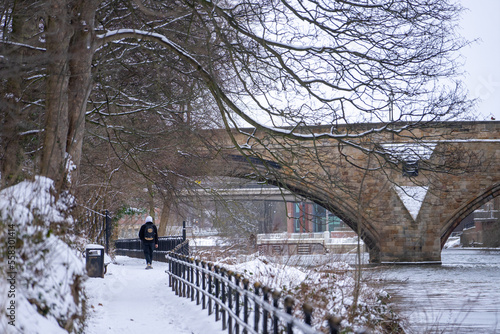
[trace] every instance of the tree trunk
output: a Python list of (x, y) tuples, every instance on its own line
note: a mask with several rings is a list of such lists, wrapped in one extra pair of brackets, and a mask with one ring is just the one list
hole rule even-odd
[[(171, 209), (175, 196), (175, 190), (177, 187), (178, 182), (178, 178), (175, 174), (171, 173), (167, 178), (166, 183), (167, 187), (165, 192), (163, 195), (163, 205), (158, 232), (162, 236), (166, 236), (168, 231), (167, 232), (168, 220), (170, 215)], [(176, 166), (173, 168), (177, 168), (177, 163), (174, 162), (173, 166)]]
[(167, 231), (168, 221), (171, 209), (172, 201), (174, 197), (174, 193), (173, 189), (168, 189), (166, 194), (165, 195), (163, 203), (158, 231), (159, 236), (165, 236), (167, 235)]
[[(0, 189), (16, 184), (16, 180), (19, 174), (21, 161), (20, 157), (23, 153), (20, 144), (19, 127), (20, 123), (20, 108), (19, 101), (21, 89), (20, 88), (20, 76), (15, 75), (7, 81), (4, 93), (5, 97), (5, 103), (0, 104), (0, 141), (2, 144), (2, 154), (0, 157), (1, 166), (0, 170), (1, 176), (1, 182)], [(22, 62), (22, 54), (17, 58)], [(13, 53), (13, 57), (16, 57), (17, 53)], [(14, 58), (13, 63), (18, 63)]]
[(64, 176), (66, 148), (66, 141), (68, 130), (68, 84), (69, 80), (68, 51), (69, 43), (71, 36), (71, 27), (69, 23), (68, 7), (65, 0), (54, 0), (50, 2), (48, 12), (46, 38), (47, 75), (46, 108), (45, 132), (42, 151), (41, 174), (50, 178), (55, 181), (57, 191), (64, 187)]
[(74, 33), (69, 46), (69, 53), (70, 57), (69, 66), (71, 74), (69, 85), (69, 125), (67, 137), (67, 152), (75, 165), (79, 166), (80, 162), (85, 126), (85, 117), (88, 98), (91, 91), (91, 80), (92, 82), (91, 70), (92, 60), (94, 51), (93, 42), (95, 31), (95, 13), (97, 9), (98, 1), (79, 1), (74, 10), (78, 17), (72, 20)]
[(66, 0), (53, 0), (50, 5), (47, 23), (46, 43), (47, 55), (47, 86), (45, 134), (42, 153), (41, 174), (53, 179), (56, 183), (58, 191), (68, 186), (68, 160), (71, 159), (77, 170), (80, 163), (85, 126), (85, 117), (87, 102), (91, 89), (91, 67), (94, 50), (94, 34), (95, 14), (99, 1), (76, 1), (71, 3), (71, 8)]
[[(22, 10), (12, 12), (12, 31), (4, 31), (4, 40), (15, 43), (12, 45), (3, 45), (5, 51), (3, 60), (5, 65), (4, 74), (7, 79), (6, 86), (0, 91), (4, 98), (3, 103), (0, 103), (0, 142), (2, 146), (0, 150), (0, 168), (1, 180), (0, 189), (10, 186), (21, 180), (21, 168), (24, 151), (21, 143), (22, 139), (20, 134), (23, 130), (23, 124), (25, 124), (25, 116), (22, 115), (21, 110), (22, 106), (20, 101), (23, 101), (22, 79), (25, 74), (26, 69), (24, 65), (27, 49), (15, 46), (15, 44), (24, 44), (34, 34), (32, 18), (33, 13), (27, 9)], [(30, 2), (23, 1), (19, 1), (18, 6), (22, 8), (29, 7)]]

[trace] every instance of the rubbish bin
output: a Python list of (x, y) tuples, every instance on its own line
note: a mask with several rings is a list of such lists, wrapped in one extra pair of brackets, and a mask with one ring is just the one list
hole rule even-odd
[(87, 275), (90, 277), (99, 277), (104, 278), (104, 246), (92, 244), (88, 244), (86, 248), (86, 265)]

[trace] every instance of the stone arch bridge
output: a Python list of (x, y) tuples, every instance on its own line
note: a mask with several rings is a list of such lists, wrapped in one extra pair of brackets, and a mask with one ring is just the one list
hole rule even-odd
[[(371, 262), (393, 263), (416, 262), (441, 263), (441, 250), (454, 228), (467, 216), (482, 205), (500, 194), (500, 122), (451, 122), (447, 123), (430, 123), (424, 127), (396, 134), (371, 130), (384, 126), (380, 124), (359, 124), (335, 128), (336, 133), (350, 133), (341, 140), (328, 138), (315, 140), (299, 141), (272, 137), (267, 133), (248, 129), (233, 133), (233, 140), (223, 131), (213, 131), (210, 135), (218, 145), (216, 158), (204, 164), (210, 172), (223, 176), (252, 177), (277, 185), (316, 202), (338, 216), (360, 235), (369, 250)], [(334, 133), (331, 128), (319, 126), (294, 130), (305, 133)]]

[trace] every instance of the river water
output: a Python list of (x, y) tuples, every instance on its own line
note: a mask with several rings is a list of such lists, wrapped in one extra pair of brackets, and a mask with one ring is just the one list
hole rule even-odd
[(442, 253), (442, 265), (417, 265), (381, 266), (365, 271), (365, 278), (372, 281), (378, 281), (383, 289), (391, 295), (393, 304), (407, 322), (404, 329), (409, 333), (500, 333), (500, 250), (456, 249), (444, 249)]

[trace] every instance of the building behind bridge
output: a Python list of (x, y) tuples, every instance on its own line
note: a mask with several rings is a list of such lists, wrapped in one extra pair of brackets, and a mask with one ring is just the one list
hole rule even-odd
[(462, 231), (456, 231), (460, 234), (461, 240), (462, 247), (500, 247), (500, 196), (483, 205), (479, 209), (474, 211), (464, 223)]
[[(188, 237), (198, 238), (218, 236), (241, 239), (248, 238), (256, 250), (263, 254), (298, 254), (321, 253), (330, 251), (341, 252), (350, 251), (357, 243), (357, 234), (344, 223), (341, 219), (317, 204), (275, 187), (247, 181), (223, 179), (225, 188), (211, 181), (204, 185), (204, 191), (195, 193), (191, 191), (181, 198), (169, 221), (175, 223), (169, 224), (167, 235), (180, 235), (182, 222), (185, 221), (188, 229)], [(466, 218), (455, 231), (453, 235), (461, 235), (461, 243), (464, 247), (469, 246), (500, 247), (500, 197), (497, 197)], [(118, 238), (135, 238), (145, 218), (145, 213), (122, 217), (118, 222)], [(161, 213), (157, 210), (157, 223)]]

